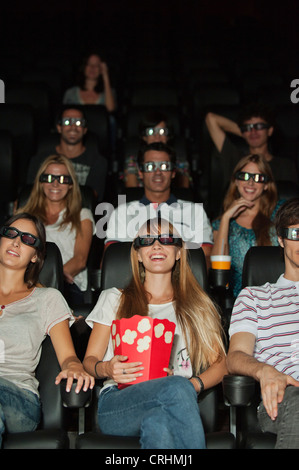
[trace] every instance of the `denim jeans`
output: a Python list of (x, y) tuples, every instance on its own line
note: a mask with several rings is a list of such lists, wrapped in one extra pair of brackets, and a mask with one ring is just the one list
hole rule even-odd
[(275, 421), (272, 421), (268, 415), (263, 404), (259, 405), (258, 414), (259, 422), (261, 427), (264, 432), (269, 432), (277, 434), (276, 449), (299, 449), (299, 388), (294, 386), (288, 386), (285, 391), (283, 401), (278, 406), (278, 415)]
[(205, 448), (205, 438), (197, 400), (197, 395), (193, 385), (188, 379), (178, 376), (171, 376), (144, 382), (130, 386), (120, 390), (115, 386), (106, 389), (100, 394), (98, 408), (98, 418), (101, 431), (105, 434), (125, 436), (140, 436), (140, 444), (142, 449), (200, 449)]
[(13, 433), (31, 431), (35, 430), (40, 420), (40, 402), (38, 396), (30, 391), (22, 389), (11, 382), (0, 377), (0, 449), (2, 445), (2, 436), (4, 432)]

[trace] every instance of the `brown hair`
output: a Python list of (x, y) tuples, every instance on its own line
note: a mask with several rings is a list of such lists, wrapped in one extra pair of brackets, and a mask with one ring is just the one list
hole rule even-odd
[(299, 197), (293, 198), (285, 202), (278, 210), (275, 217), (275, 225), (278, 236), (281, 236), (281, 230), (290, 226), (299, 224)]
[[(172, 282), (174, 295), (176, 318), (183, 332), (194, 373), (198, 374), (205, 369), (211, 364), (222, 358), (225, 354), (220, 316), (214, 304), (208, 295), (201, 287), (192, 273), (188, 260), (188, 251), (183, 243), (180, 259), (176, 261), (172, 273)], [(129, 318), (135, 315), (148, 316), (148, 302), (144, 286), (143, 267), (142, 263), (138, 261), (138, 254), (132, 243), (131, 254), (131, 263), (133, 276), (127, 287), (123, 290), (117, 315), (118, 318)], [(157, 221), (158, 233), (161, 233), (161, 225), (163, 221)], [(173, 234), (173, 226), (167, 221), (169, 225), (169, 233)]]
[(263, 157), (262, 155), (255, 154), (246, 156), (239, 160), (233, 171), (230, 184), (224, 199), (223, 206), (224, 213), (237, 198), (241, 197), (236, 184), (236, 173), (244, 168), (250, 162), (255, 163), (258, 167), (260, 172), (268, 177), (267, 188), (262, 194), (260, 198), (259, 211), (252, 223), (252, 228), (255, 234), (257, 245), (271, 245), (270, 236), (270, 228), (273, 224), (270, 218), (277, 202), (277, 189), (270, 166)]
[(26, 269), (24, 276), (24, 281), (27, 285), (28, 289), (38, 284), (39, 276), (41, 270), (43, 266), (45, 257), (46, 241), (46, 235), (44, 226), (40, 219), (31, 214), (23, 212), (20, 212), (7, 220), (3, 225), (8, 226), (12, 226), (15, 221), (22, 219), (30, 220), (35, 226), (37, 232), (37, 236), (41, 243), (35, 250), (37, 259), (34, 263), (30, 261)]

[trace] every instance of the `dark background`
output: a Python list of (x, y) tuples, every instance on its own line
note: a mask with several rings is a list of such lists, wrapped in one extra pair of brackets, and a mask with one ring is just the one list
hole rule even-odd
[[(146, 82), (176, 88), (179, 100), (178, 113), (181, 127), (178, 134), (185, 138), (190, 166), (195, 169), (193, 177), (194, 189), (201, 188), (201, 193), (195, 195), (196, 200), (205, 201), (215, 198), (215, 190), (211, 184), (209, 157), (211, 149), (204, 123), (205, 113), (210, 109), (203, 89), (215, 80), (224, 88), (230, 87), (238, 93), (239, 102), (232, 102), (233, 114), (246, 102), (266, 99), (277, 110), (278, 124), (273, 140), (273, 154), (292, 158), (299, 169), (299, 104), (291, 102), (291, 82), (299, 77), (298, 62), (299, 38), (298, 32), (299, 0), (274, 2), (266, 0), (225, 1), (219, 0), (152, 1), (140, 0), (98, 0), (28, 1), (12, 0), (1, 6), (0, 21), (0, 79), (4, 80), (7, 102), (16, 100), (15, 89), (29, 83), (43, 82), (50, 97), (50, 103), (47, 114), (32, 97), (35, 116), (33, 141), (26, 150), (23, 136), (16, 136), (15, 126), (9, 129), (14, 136), (20, 185), (25, 174), (27, 162), (38, 147), (40, 137), (54, 127), (54, 117), (61, 102), (64, 91), (75, 84), (76, 73), (83, 56), (95, 50), (108, 65), (112, 84), (117, 96), (117, 110), (115, 114), (118, 131), (122, 138), (113, 154), (109, 153), (110, 173), (116, 169), (121, 173), (128, 136), (125, 131), (131, 110), (130, 93)], [(110, 185), (118, 193), (119, 175), (114, 173), (115, 178)], [(20, 127), (25, 122), (20, 117)]]
[(298, 37), (298, 1), (294, 0), (275, 2), (263, 0), (229, 1), (213, 0), (160, 1), (92, 0), (82, 1), (78, 0), (48, 1), (27, 1), (11, 0), (7, 5), (1, 4), (0, 26), (2, 59), (14, 57), (26, 63), (53, 55), (67, 55), (75, 62), (90, 47), (97, 47), (109, 63), (125, 65), (126, 61), (133, 55), (136, 49), (147, 48), (149, 54), (160, 45), (160, 52), (170, 52), (175, 56), (178, 49), (180, 60), (184, 53), (189, 54), (206, 44), (216, 46), (225, 59), (232, 53), (255, 60), (267, 45), (275, 58), (280, 59), (283, 51), (285, 62), (290, 61), (289, 67), (297, 67)]

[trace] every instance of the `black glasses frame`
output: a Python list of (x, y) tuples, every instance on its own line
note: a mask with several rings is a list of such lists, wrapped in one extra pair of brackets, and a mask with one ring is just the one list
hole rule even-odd
[(253, 129), (258, 130), (262, 130), (270, 128), (270, 125), (266, 123), (258, 122), (259, 123), (249, 124), (244, 124), (240, 126), (240, 129), (242, 133), (246, 132), (250, 132)]
[(284, 238), (289, 239), (287, 240), (299, 241), (299, 228), (283, 228), (281, 231), (281, 237)]
[(82, 118), (68, 117), (63, 117), (60, 122), (62, 126), (69, 126), (74, 125), (77, 127), (86, 127), (86, 119)]
[(42, 245), (41, 244), (41, 240), (39, 238), (32, 234), (27, 232), (23, 232), (14, 227), (10, 226), (2, 226), (0, 230), (0, 235), (5, 237), (6, 238), (13, 239), (18, 237), (19, 236), (22, 243), (28, 246), (32, 247), (37, 248)]
[(268, 182), (268, 176), (261, 173), (252, 173), (240, 171), (238, 171), (237, 173), (236, 171), (235, 177), (237, 180), (244, 181), (249, 181), (250, 179), (251, 178), (254, 182), (263, 184), (264, 183)]
[(61, 175), (45, 174), (45, 173), (41, 175), (39, 181), (43, 183), (52, 183), (56, 180), (57, 180), (59, 184), (69, 184), (69, 185), (73, 183), (73, 181), (70, 175)]
[(148, 127), (143, 131), (143, 135), (146, 136), (151, 136), (155, 135), (164, 136), (168, 136), (170, 133), (168, 128), (164, 127)]
[(182, 247), (182, 239), (178, 237), (174, 237), (173, 235), (165, 235), (161, 234), (163, 235), (151, 236), (146, 236), (142, 237), (138, 236), (134, 241), (134, 247), (135, 249), (139, 248), (152, 246), (155, 242), (157, 240), (162, 245), (175, 245), (181, 247)]
[(140, 164), (140, 168), (139, 166), (140, 171), (146, 173), (150, 173), (155, 171), (159, 168), (161, 172), (171, 171), (175, 168), (173, 163), (169, 161), (162, 161), (160, 162), (148, 162)]

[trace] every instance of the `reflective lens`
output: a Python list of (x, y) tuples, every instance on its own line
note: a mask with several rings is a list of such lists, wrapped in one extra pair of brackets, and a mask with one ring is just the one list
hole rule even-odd
[(281, 230), (281, 236), (290, 240), (299, 241), (299, 228), (285, 228)]
[(162, 171), (172, 171), (174, 168), (174, 166), (172, 162), (167, 161), (164, 161), (160, 162), (147, 162), (140, 165), (140, 171), (143, 172), (152, 172), (157, 170), (158, 168)]
[(69, 126), (74, 125), (77, 127), (85, 127), (86, 125), (86, 120), (82, 118), (77, 118), (71, 117), (73, 118), (64, 117), (61, 122), (62, 126)]
[(73, 183), (72, 179), (70, 175), (60, 175), (46, 174), (42, 174), (40, 177), (40, 182), (45, 183), (52, 183), (56, 180), (61, 184), (71, 184)]
[(154, 244), (157, 239), (161, 245), (176, 245), (181, 247), (182, 245), (182, 239), (171, 235), (159, 235), (157, 236), (153, 236), (137, 237), (134, 241), (134, 247), (137, 248), (145, 247), (150, 246)]
[(149, 136), (157, 135), (162, 136), (164, 135), (167, 136), (169, 135), (169, 130), (168, 128), (158, 127), (148, 127), (150, 128), (146, 128), (144, 132), (144, 135)]
[(253, 181), (257, 183), (265, 183), (269, 180), (268, 179), (267, 175), (262, 174), (258, 173), (253, 174), (253, 173), (239, 171), (239, 172), (236, 173), (235, 178), (238, 180), (245, 181), (249, 181), (251, 177)]
[(37, 247), (41, 244), (40, 239), (35, 236), (31, 234), (26, 232), (22, 232), (17, 229), (13, 227), (3, 226), (0, 230), (0, 235), (10, 239), (13, 239), (19, 236), (23, 244), (33, 247)]
[(248, 124), (242, 124), (244, 125), (240, 126), (240, 129), (242, 133), (246, 132), (250, 132), (252, 129), (259, 130), (267, 129), (271, 126), (270, 125), (265, 123), (259, 122), (260, 123)]

